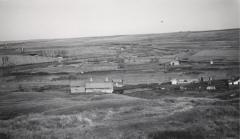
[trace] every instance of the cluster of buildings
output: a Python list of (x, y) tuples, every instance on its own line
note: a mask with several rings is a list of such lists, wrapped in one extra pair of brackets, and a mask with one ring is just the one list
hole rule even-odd
[(240, 84), (240, 77), (229, 80), (225, 79), (214, 80), (213, 77), (202, 77), (199, 79), (171, 79), (170, 81), (172, 85), (179, 85), (180, 87), (180, 89), (187, 90), (193, 90), (197, 89), (212, 90), (223, 89), (227, 89), (232, 86), (239, 86)]
[(240, 85), (240, 78), (235, 78), (237, 79), (229, 80), (229, 85)]
[(171, 82), (172, 85), (185, 84), (193, 83), (197, 83), (200, 81), (197, 79), (172, 79)]
[(102, 82), (95, 82), (91, 77), (89, 82), (83, 82), (75, 81), (70, 83), (70, 90), (72, 94), (85, 93), (113, 93), (114, 89), (117, 88), (123, 87), (123, 80), (119, 79), (114, 79), (110, 81), (109, 80), (107, 77), (106, 80)]

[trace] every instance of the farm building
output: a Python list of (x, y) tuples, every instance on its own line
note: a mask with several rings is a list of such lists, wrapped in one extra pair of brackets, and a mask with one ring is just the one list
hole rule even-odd
[(213, 65), (214, 64), (213, 60), (210, 60), (210, 64)]
[(183, 84), (193, 83), (197, 83), (200, 81), (197, 79), (172, 79), (171, 82), (172, 85)]
[(61, 63), (63, 61), (63, 57), (57, 57), (58, 63)]
[(198, 83), (200, 81), (197, 79), (180, 79), (178, 82), (178, 84), (191, 83)]
[(21, 48), (17, 48), (15, 51), (18, 53), (24, 53), (25, 50), (22, 46)]
[[(207, 82), (208, 86), (213, 86), (216, 88), (211, 90), (216, 90), (214, 89), (219, 90), (225, 90), (229, 88), (228, 80), (224, 79), (221, 79), (217, 80), (211, 80)], [(208, 90), (209, 90), (211, 89), (205, 88)]]
[(213, 85), (209, 86), (208, 87), (207, 85), (206, 90), (216, 90), (216, 87)]
[(176, 66), (181, 64), (180, 63), (178, 60), (174, 60), (170, 62), (171, 67), (172, 66)]
[(70, 83), (70, 90), (72, 94), (87, 93), (112, 93), (113, 91), (113, 83), (111, 82), (106, 82), (108, 81), (102, 82), (93, 82), (93, 80), (91, 77), (90, 82), (85, 83), (84, 81), (74, 81)]
[(214, 77), (208, 76), (210, 77), (200, 77), (200, 80), (201, 82), (212, 81), (214, 80)]
[(83, 82), (75, 81), (73, 82), (71, 82), (70, 85), (70, 90), (72, 94), (82, 93), (86, 93), (85, 88), (85, 84)]
[(113, 91), (113, 83), (111, 82), (100, 82), (102, 83), (88, 82), (90, 83), (86, 83), (85, 86), (86, 93), (112, 93)]
[(229, 85), (240, 85), (240, 78), (237, 79), (229, 81)]
[(177, 85), (178, 84), (178, 80), (176, 79), (172, 79), (171, 82), (172, 85)]
[(113, 79), (112, 82), (113, 82), (113, 86), (116, 87), (123, 87), (123, 80), (121, 79)]

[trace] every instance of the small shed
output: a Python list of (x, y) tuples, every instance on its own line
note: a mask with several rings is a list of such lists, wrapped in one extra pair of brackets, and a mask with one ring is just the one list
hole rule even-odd
[(210, 64), (213, 65), (214, 64), (213, 60), (210, 60)]
[(200, 81), (197, 79), (179, 79), (178, 84), (183, 84), (194, 83), (198, 83)]
[(180, 65), (180, 64), (179, 60), (174, 60), (170, 62), (171, 67), (172, 66), (176, 66)]
[(240, 78), (238, 79), (237, 79), (229, 81), (229, 85), (240, 85)]
[(178, 80), (176, 79), (172, 79), (171, 82), (172, 85), (177, 85), (178, 84)]
[(63, 60), (63, 57), (57, 57), (58, 64), (59, 62), (60, 64)]
[(232, 83), (235, 85), (240, 85), (240, 79), (239, 79), (235, 81)]
[(102, 82), (98, 83), (94, 82), (88, 82), (90, 83), (86, 83), (85, 87), (86, 93), (112, 93), (113, 91), (113, 83), (111, 82)]
[(197, 83), (200, 81), (197, 79), (172, 79), (171, 82), (172, 85), (181, 84), (186, 84), (193, 83)]
[(216, 87), (214, 86), (208, 86), (207, 85), (206, 90), (216, 90)]

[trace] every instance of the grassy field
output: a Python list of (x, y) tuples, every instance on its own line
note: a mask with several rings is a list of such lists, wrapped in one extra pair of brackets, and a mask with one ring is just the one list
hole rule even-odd
[[(239, 124), (239, 110), (238, 106), (239, 100), (239, 95), (228, 99), (218, 99), (221, 98), (227, 98), (226, 96), (216, 95), (205, 93), (204, 97), (197, 96), (196, 92), (185, 97), (178, 92), (165, 93), (151, 92), (147, 91), (142, 95), (136, 94), (131, 94), (130, 97), (124, 95), (110, 94), (100, 95), (102, 94), (88, 95), (69, 95), (65, 93), (48, 91), (49, 92), (15, 92), (8, 94), (1, 95), (1, 113), (0, 130), (2, 135), (6, 138), (64, 138), (153, 138), (213, 138), (226, 137), (234, 138), (238, 138)], [(233, 90), (228, 96), (240, 93)], [(148, 97), (138, 98), (144, 95)], [(154, 100), (149, 97), (153, 95)]]
[[(239, 122), (239, 86), (223, 90), (210, 91), (188, 90), (180, 90), (168, 85), (162, 87), (161, 83), (168, 82), (173, 78), (186, 79), (197, 79), (210, 76), (216, 79), (228, 79), (239, 76), (239, 29), (196, 32), (183, 32), (156, 34), (136, 35), (64, 39), (19, 41), (7, 42), (0, 42), (0, 57), (9, 56), (10, 61), (14, 61), (14, 65), (0, 67), (0, 139), (80, 139), (103, 139), (107, 138), (122, 139), (133, 139), (137, 138), (148, 139), (220, 139), (238, 139), (240, 127)], [(106, 77), (110, 79), (124, 79), (125, 89), (123, 94), (104, 94), (70, 95), (70, 85), (71, 81), (88, 81), (91, 77), (96, 81), (104, 81)], [(167, 65), (177, 57), (180, 61), (180, 65), (172, 67)], [(64, 59), (60, 62), (52, 62), (51, 60), (57, 61), (59, 55)], [(209, 60), (214, 60), (214, 64), (210, 65)], [(24, 52), (19, 52), (19, 48), (24, 48)]]
[[(57, 61), (57, 58), (46, 57), (38, 56), (32, 56), (16, 55), (3, 55), (1, 56), (0, 54), (0, 59), (1, 59), (0, 63), (0, 67), (15, 66), (20, 65), (35, 64), (42, 63), (53, 62)], [(3, 57), (8, 57), (8, 60), (5, 65), (2, 60)]]

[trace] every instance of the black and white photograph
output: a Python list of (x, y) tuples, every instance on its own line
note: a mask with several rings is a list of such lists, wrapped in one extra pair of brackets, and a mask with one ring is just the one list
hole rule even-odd
[(0, 139), (240, 139), (240, 133), (240, 0), (0, 0)]

